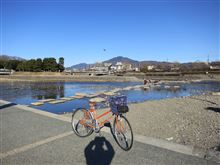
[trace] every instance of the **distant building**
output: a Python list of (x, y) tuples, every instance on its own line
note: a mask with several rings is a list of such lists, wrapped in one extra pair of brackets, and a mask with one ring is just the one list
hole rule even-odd
[(122, 64), (122, 66), (123, 70), (127, 71), (131, 71), (132, 69), (132, 65), (129, 63), (126, 63)]
[(71, 70), (65, 69), (64, 72), (67, 73), (71, 73), (73, 71)]
[(73, 72), (78, 71), (80, 71), (80, 69), (73, 68), (72, 70)]
[(122, 62), (117, 62), (116, 65), (116, 69), (117, 71), (121, 71), (123, 68)]
[(104, 74), (104, 72), (109, 74), (115, 72), (127, 71), (131, 71), (135, 69), (135, 71), (139, 69), (137, 68), (132, 68), (132, 65), (130, 63), (126, 63), (118, 62), (114, 65), (111, 64), (113, 63), (97, 63), (91, 67), (90, 66), (90, 70), (96, 72), (96, 73), (101, 72), (99, 73), (103, 72)]
[(111, 69), (113, 71), (118, 71), (116, 72), (125, 71), (138, 71), (139, 69), (135, 67), (132, 67), (132, 64), (128, 63), (117, 62), (114, 67), (112, 64)]
[(179, 71), (181, 69), (178, 67), (171, 67), (170, 71)]
[(9, 75), (14, 73), (14, 70), (6, 69), (0, 69), (0, 75)]
[(154, 69), (156, 67), (153, 65), (148, 65), (147, 67), (147, 71), (148, 69), (149, 71)]
[(109, 69), (112, 65), (112, 63), (104, 63), (105, 68), (106, 67), (109, 67)]
[(213, 70), (220, 70), (220, 62), (218, 63), (214, 63), (210, 65), (210, 69)]
[(72, 74), (73, 72), (74, 71), (70, 70), (65, 69), (64, 72), (66, 74)]
[(153, 70), (156, 70), (154, 71), (161, 72), (165, 70), (161, 68), (157, 68)]
[(112, 64), (110, 63), (97, 63), (89, 69), (92, 71), (97, 75), (101, 75), (110, 74), (110, 72)]
[(110, 68), (111, 71), (116, 71), (117, 69), (117, 67), (112, 65)]
[(134, 70), (132, 71), (136, 71), (136, 72), (140, 71), (138, 67), (136, 67), (132, 69)]

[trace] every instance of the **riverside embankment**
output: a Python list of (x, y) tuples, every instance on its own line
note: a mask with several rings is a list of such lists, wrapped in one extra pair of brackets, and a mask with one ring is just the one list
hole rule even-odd
[(188, 81), (203, 80), (220, 81), (220, 73), (204, 74), (206, 73), (200, 74), (176, 74), (168, 72), (163, 73), (149, 73), (129, 72), (120, 76), (114, 75), (92, 76), (87, 73), (81, 72), (83, 73), (75, 73), (72, 75), (66, 73), (48, 72), (16, 72), (11, 75), (0, 75), (0, 82), (9, 81), (55, 81), (76, 82), (143, 82), (143, 78), (159, 81), (157, 80), (176, 81)]

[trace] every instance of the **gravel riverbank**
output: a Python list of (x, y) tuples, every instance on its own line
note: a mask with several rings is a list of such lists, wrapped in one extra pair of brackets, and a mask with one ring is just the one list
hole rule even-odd
[(81, 76), (77, 75), (71, 76), (73, 75), (3, 75), (5, 76), (0, 75), (0, 82), (9, 82), (13, 81), (20, 82), (24, 82), (28, 81), (33, 82), (54, 82), (58, 81), (67, 82), (141, 82), (144, 80), (131, 76), (87, 76), (83, 75)]
[[(151, 101), (147, 101), (142, 103), (132, 104), (129, 105), (130, 111), (126, 115), (130, 122), (132, 126), (134, 133), (139, 134), (146, 136), (160, 138), (177, 143), (188, 145), (203, 149), (209, 149), (220, 145), (220, 96), (208, 95), (200, 95), (202, 96), (197, 96), (182, 98), (177, 98)], [(104, 110), (99, 110), (99, 113), (103, 111)], [(64, 114), (70, 116), (72, 114)]]
[(89, 76), (89, 74), (81, 73), (83, 74), (72, 75), (63, 73), (51, 72), (15, 72), (14, 74), (10, 75), (0, 75), (0, 82), (16, 81), (21, 82), (21, 81), (42, 82), (64, 81), (65, 82), (143, 82), (144, 77), (145, 78), (149, 80), (154, 80), (158, 81), (162, 80), (169, 81), (195, 81), (199, 80), (200, 81), (204, 80), (213, 81), (220, 81), (220, 74), (215, 74), (210, 77), (209, 75), (201, 74), (203, 75), (197, 74), (188, 74), (184, 76), (174, 76), (164, 75), (152, 76), (146, 75), (143, 73), (126, 73), (125, 75), (121, 76), (112, 75), (94, 76)]
[(182, 144), (195, 146), (196, 147), (206, 149), (214, 147), (220, 145), (220, 113), (213, 111), (215, 110), (220, 112), (220, 96), (205, 95), (201, 96), (198, 96), (182, 98), (167, 99), (158, 101), (149, 101), (142, 103), (129, 105), (131, 110), (127, 115), (134, 129), (134, 132), (147, 136), (155, 137), (164, 139)]

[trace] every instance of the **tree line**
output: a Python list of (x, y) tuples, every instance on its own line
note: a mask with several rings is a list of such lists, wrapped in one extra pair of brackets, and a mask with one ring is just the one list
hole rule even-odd
[(23, 61), (15, 60), (0, 60), (0, 68), (11, 69), (18, 71), (23, 71), (38, 72), (45, 71), (58, 72), (63, 72), (65, 68), (64, 67), (64, 58), (62, 57), (60, 57), (58, 63), (57, 62), (55, 58), (44, 58), (43, 60), (40, 58)]

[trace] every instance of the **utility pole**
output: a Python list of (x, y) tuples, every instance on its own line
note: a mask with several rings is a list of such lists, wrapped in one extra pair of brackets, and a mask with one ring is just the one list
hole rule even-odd
[(209, 55), (208, 53), (207, 62), (209, 65)]

